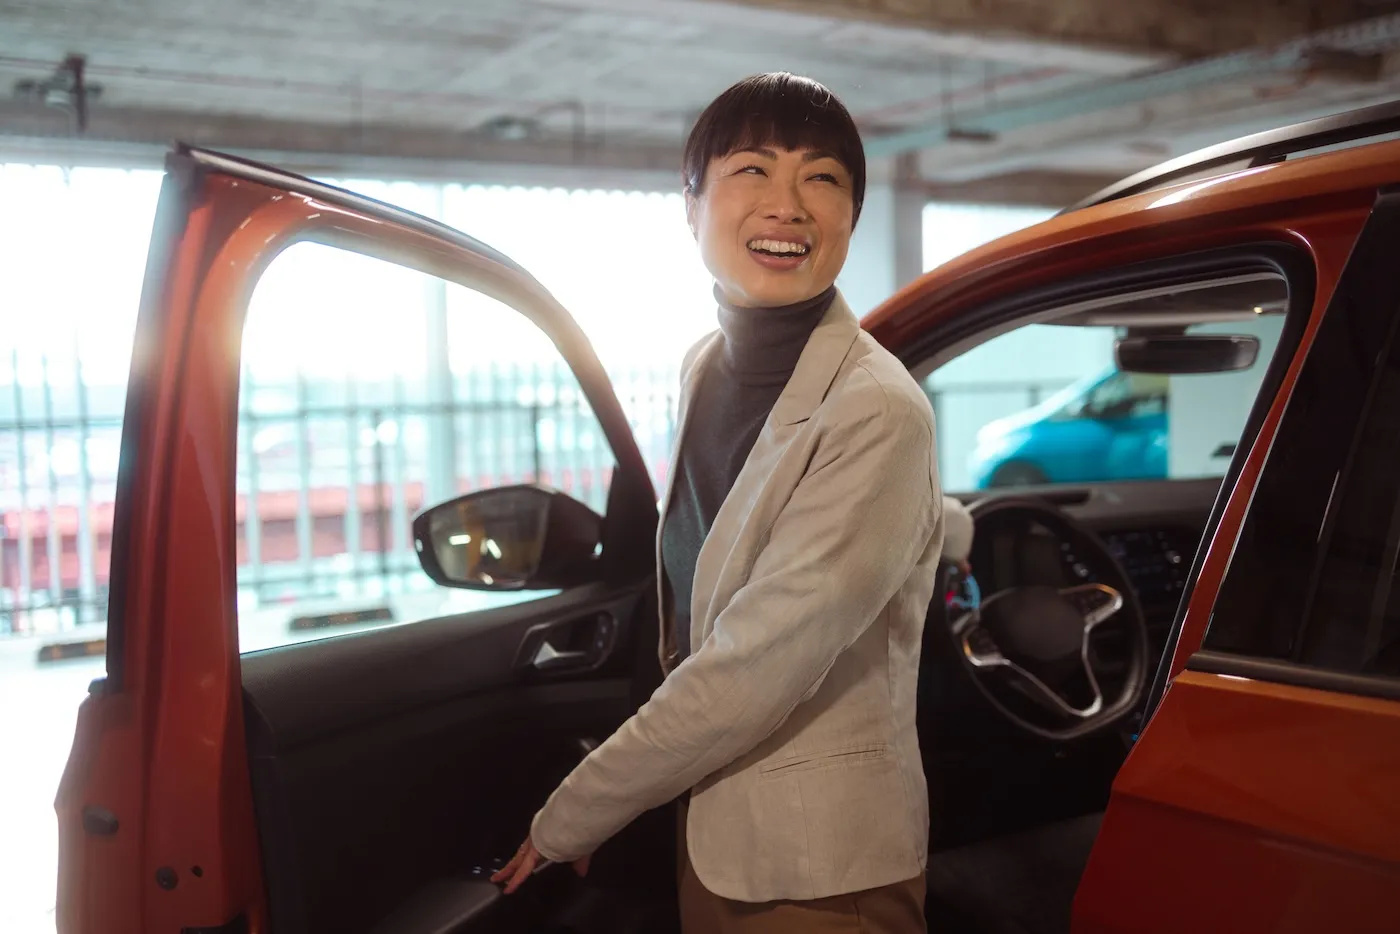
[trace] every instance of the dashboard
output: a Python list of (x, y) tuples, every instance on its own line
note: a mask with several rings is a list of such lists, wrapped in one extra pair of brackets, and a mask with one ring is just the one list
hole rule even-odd
[[(1185, 587), (1191, 559), (1197, 547), (1199, 533), (1180, 528), (1156, 528), (1105, 532), (1102, 537), (1110, 552), (1124, 569), (1144, 606), (1166, 603), (1177, 604)], [(1065, 546), (1065, 561), (1070, 563), (1077, 578), (1085, 582), (1095, 582), (1096, 576)]]
[[(1026, 527), (1002, 525), (978, 531), (986, 536), (973, 548), (972, 565), (984, 585), (996, 590), (1009, 586), (1047, 586), (1059, 588), (1086, 583), (1108, 583), (1103, 569), (1095, 566), (1093, 556), (1080, 554), (1072, 543), (1058, 539), (1036, 523)], [(1184, 527), (1115, 529), (1099, 533), (1109, 551), (1125, 571), (1144, 608), (1169, 605), (1174, 610), (1185, 587), (1198, 534)]]
[[(1089, 488), (1054, 489), (1040, 496), (1030, 491), (1017, 495), (1047, 501), (1097, 534), (1131, 580), (1151, 629), (1169, 626), (1188, 581), (1190, 569), (1219, 486), (1217, 479), (1194, 481), (1110, 484)], [(1071, 543), (1063, 542), (1035, 523), (1028, 526), (979, 521), (970, 558), (984, 595), (1009, 586), (1039, 585), (1057, 587), (1102, 581), (1103, 569), (1094, 567), (1090, 556), (1078, 554)]]

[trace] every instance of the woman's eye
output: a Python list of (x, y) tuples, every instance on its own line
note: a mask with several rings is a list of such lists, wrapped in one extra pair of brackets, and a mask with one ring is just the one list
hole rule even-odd
[(832, 173), (820, 173), (811, 177), (811, 180), (827, 182), (834, 184), (839, 184), (838, 180)]
[(739, 169), (737, 174), (756, 174), (761, 175), (766, 174), (762, 168), (756, 165), (747, 165)]

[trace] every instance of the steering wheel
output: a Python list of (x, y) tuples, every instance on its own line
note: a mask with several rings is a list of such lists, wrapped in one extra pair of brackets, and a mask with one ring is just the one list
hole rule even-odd
[[(1008, 586), (981, 600), (971, 579), (962, 600), (950, 600), (948, 625), (957, 655), (982, 695), (1012, 724), (1039, 737), (1055, 741), (1074, 740), (1110, 729), (1137, 707), (1147, 686), (1149, 647), (1144, 616), (1127, 574), (1098, 537), (1054, 506), (1030, 499), (996, 497), (977, 501), (969, 510), (976, 524), (983, 525), (990, 519), (1014, 522), (1019, 528), (1037, 524), (1063, 545), (1069, 545), (1084, 564), (1098, 572), (1099, 582), (1057, 588), (1048, 586)], [(1127, 656), (1121, 684), (1110, 698), (1105, 697), (1091, 642), (1095, 629), (1111, 622), (1126, 632)], [(1007, 703), (1009, 691), (1030, 701), (1039, 718), (1033, 718)], [(1079, 700), (1069, 692), (1077, 679)]]

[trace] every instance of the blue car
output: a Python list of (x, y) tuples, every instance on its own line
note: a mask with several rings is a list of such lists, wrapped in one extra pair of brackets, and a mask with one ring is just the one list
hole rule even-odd
[(1168, 467), (1168, 380), (1166, 376), (1121, 372), (1111, 367), (1068, 386), (1037, 406), (987, 424), (978, 433), (976, 446), (968, 461), (975, 488), (1121, 480), (1166, 479)]

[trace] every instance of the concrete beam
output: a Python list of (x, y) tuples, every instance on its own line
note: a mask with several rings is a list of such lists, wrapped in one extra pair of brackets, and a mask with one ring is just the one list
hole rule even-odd
[(926, 179), (954, 190), (1035, 170), (1093, 167), (1095, 174), (1125, 176), (1171, 158), (1233, 138), (1388, 101), (1400, 94), (1400, 76), (1363, 87), (1334, 81), (1299, 85), (1278, 84), (1263, 94), (1259, 85), (1238, 83), (1198, 89), (1131, 106), (1110, 109), (1028, 127), (985, 145), (957, 144), (926, 150), (919, 154), (919, 173)]
[[(874, 9), (869, 1), (821, 0), (811, 3), (780, 0), (551, 0), (552, 6), (638, 18), (700, 28), (741, 29), (750, 34), (771, 36), (775, 42), (799, 42), (830, 50), (835, 57), (852, 48), (875, 48), (894, 56), (920, 55), (932, 60), (942, 57), (992, 62), (1097, 75), (1118, 75), (1170, 63), (1177, 55), (1135, 46), (1128, 49), (1086, 45), (1065, 39), (973, 26), (962, 31), (939, 28), (940, 19)], [(1097, 3), (1109, 3), (1113, 0), (1092, 0)]]
[[(1371, 86), (1386, 73), (1384, 53), (1400, 43), (1400, 13), (1391, 13), (1351, 25), (1312, 32), (1284, 43), (1209, 58), (1176, 67), (1149, 71), (1110, 82), (1096, 81), (1047, 97), (1017, 100), (1001, 106), (989, 106), (978, 111), (944, 116), (935, 122), (874, 137), (867, 142), (867, 150), (877, 157), (943, 146), (961, 136), (977, 135), (988, 140), (1039, 125), (1066, 124), (1089, 114), (1143, 106), (1190, 93), (1210, 93), (1222, 87), (1249, 88), (1281, 80), (1302, 84), (1313, 80), (1342, 81)], [(1339, 77), (1339, 60), (1346, 60), (1348, 66)], [(1379, 0), (1388, 5), (1400, 5), (1400, 0)]]
[(86, 134), (75, 136), (66, 113), (26, 102), (0, 100), (0, 160), (159, 168), (170, 142), (178, 141), (241, 155), (305, 174), (326, 177), (373, 177), (412, 180), (677, 192), (680, 187), (680, 145), (551, 138), (511, 141), (451, 130), (381, 124), (351, 126), (202, 113), (106, 107), (93, 109)]
[(830, 0), (722, 0), (728, 4), (885, 23), (907, 28), (972, 36), (1026, 39), (1143, 54), (1158, 54), (1186, 59), (1215, 55), (1287, 41), (1318, 30), (1355, 22), (1400, 8), (1393, 0), (1236, 0), (1227, 4), (1209, 0), (1060, 0)]

